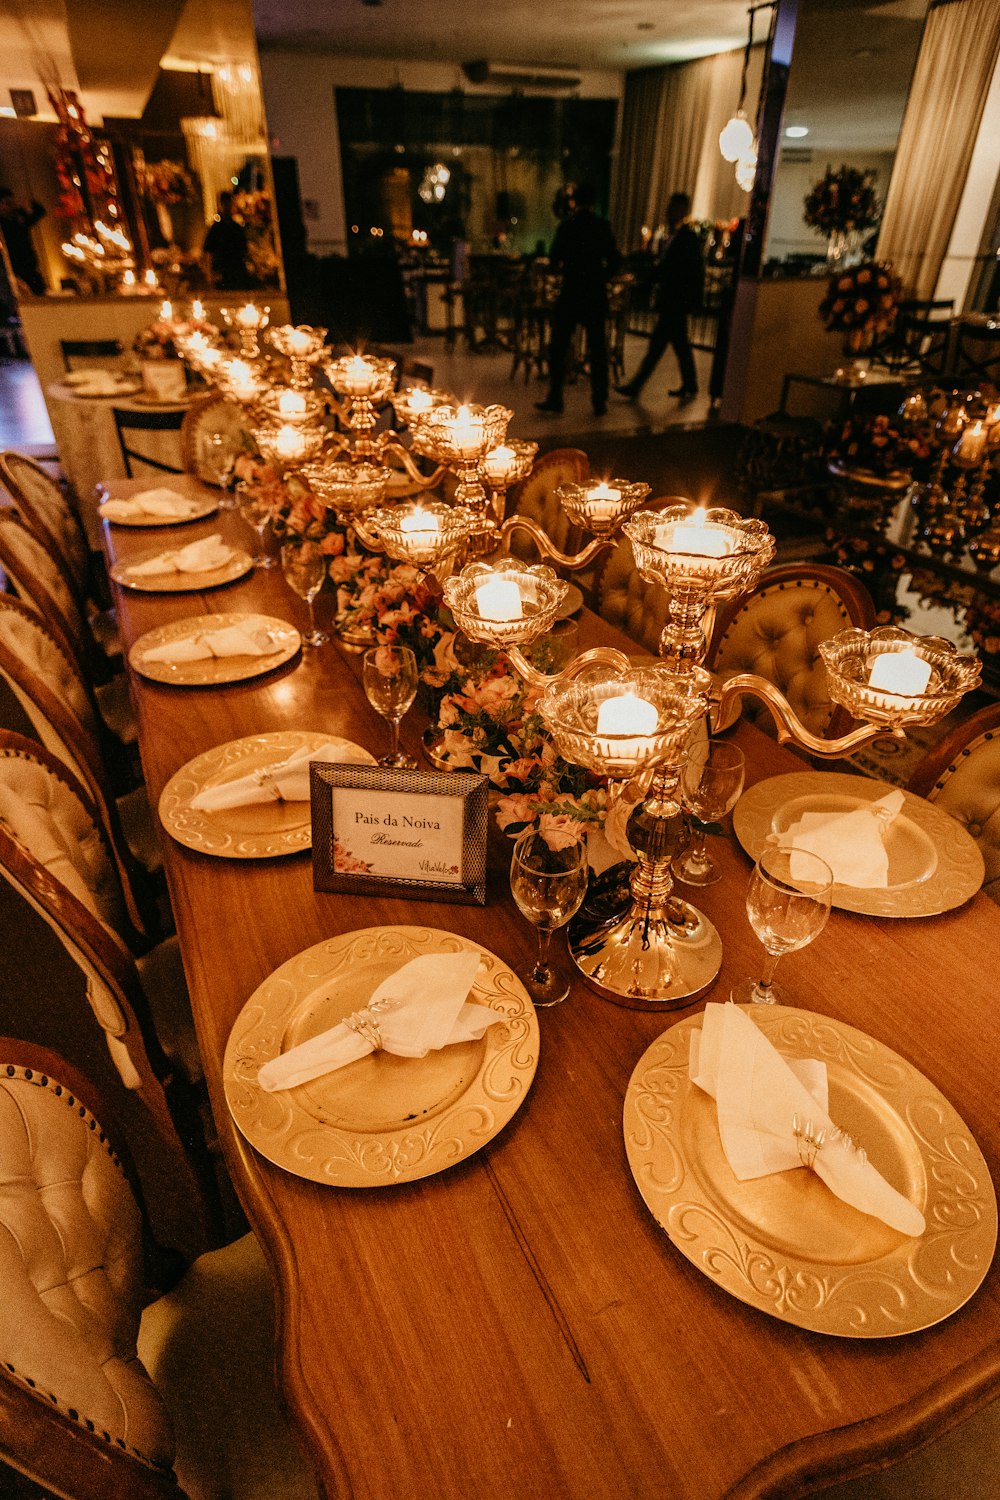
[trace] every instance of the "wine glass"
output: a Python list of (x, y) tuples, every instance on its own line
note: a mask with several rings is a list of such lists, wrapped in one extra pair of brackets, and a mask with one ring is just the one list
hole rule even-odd
[(415, 698), (418, 684), (417, 662), (413, 651), (409, 647), (384, 645), (371, 648), (365, 652), (363, 664), (363, 684), (370, 703), (390, 724), (392, 735), (390, 753), (378, 761), (379, 765), (413, 769), (416, 763), (399, 750), (399, 723)]
[(240, 514), (256, 533), (258, 538), (258, 550), (254, 562), (255, 569), (266, 570), (273, 568), (276, 564), (275, 558), (266, 552), (264, 539), (272, 514), (270, 507), (261, 495), (259, 488), (244, 481), (236, 486), (236, 501)]
[(219, 431), (213, 431), (206, 434), (203, 439), (202, 464), (203, 470), (209, 477), (209, 481), (220, 488), (219, 510), (235, 509), (236, 499), (229, 487), (231, 454), (230, 449), (231, 440), (227, 434)]
[[(744, 784), (745, 762), (743, 752), (734, 744), (726, 740), (708, 739), (691, 747), (680, 778), (680, 789), (684, 805), (702, 824), (718, 822), (738, 801)], [(705, 830), (695, 829), (693, 840), (687, 851), (672, 863), (672, 874), (687, 884), (703, 886), (718, 882), (722, 873), (707, 851)]]
[(304, 541), (300, 543), (286, 541), (281, 548), (281, 564), (284, 577), (291, 589), (308, 604), (310, 620), (310, 631), (302, 637), (304, 647), (315, 647), (326, 643), (329, 636), (317, 628), (315, 617), (315, 600), (322, 588), (327, 575), (327, 559), (316, 542)]
[(768, 845), (757, 860), (747, 894), (747, 909), (750, 922), (768, 955), (760, 980), (747, 980), (733, 990), (731, 998), (740, 1003), (784, 1003), (784, 994), (772, 983), (779, 956), (808, 945), (822, 930), (829, 916), (833, 873), (828, 864), (817, 856), (805, 851)]
[(535, 963), (530, 973), (522, 978), (536, 1006), (549, 1006), (561, 1002), (569, 994), (569, 983), (564, 973), (550, 965), (548, 955), (552, 932), (567, 923), (578, 910), (586, 893), (588, 874), (586, 846), (582, 839), (562, 848), (552, 848), (543, 834), (530, 828), (522, 833), (514, 846), (510, 870), (511, 892), (520, 911), (538, 930), (538, 948)]

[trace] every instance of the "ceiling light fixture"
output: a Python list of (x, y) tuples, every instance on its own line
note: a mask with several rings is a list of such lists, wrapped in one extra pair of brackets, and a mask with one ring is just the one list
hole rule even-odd
[(748, 31), (742, 66), (740, 91), (737, 109), (724, 126), (719, 136), (719, 149), (724, 160), (734, 163), (749, 151), (754, 142), (754, 131), (743, 109), (746, 96), (748, 68), (753, 41), (754, 20), (756, 7), (751, 5), (748, 10)]
[(809, 128), (801, 125), (791, 125), (786, 128), (784, 133), (787, 138), (794, 139), (801, 139), (805, 137), (809, 134)]

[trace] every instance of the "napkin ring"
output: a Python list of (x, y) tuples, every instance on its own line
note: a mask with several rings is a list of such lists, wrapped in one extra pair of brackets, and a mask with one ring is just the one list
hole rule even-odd
[(383, 1049), (384, 1043), (377, 1019), (378, 1015), (399, 1006), (402, 1001), (389, 997), (384, 997), (357, 1011), (345, 1018), (342, 1024), (366, 1041), (374, 1052)]
[(265, 767), (257, 769), (252, 773), (255, 781), (259, 787), (268, 792), (273, 800), (278, 801), (283, 800), (282, 795), (273, 777), (271, 770)]
[(816, 1129), (811, 1119), (802, 1123), (796, 1112), (792, 1119), (792, 1133), (797, 1145), (800, 1163), (811, 1170), (814, 1166), (816, 1157), (826, 1141), (826, 1129)]

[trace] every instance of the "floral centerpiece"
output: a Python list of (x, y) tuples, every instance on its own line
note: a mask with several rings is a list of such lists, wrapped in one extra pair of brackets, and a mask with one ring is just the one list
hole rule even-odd
[(338, 520), (336, 513), (322, 504), (297, 471), (283, 474), (278, 467), (256, 454), (245, 452), (237, 455), (233, 461), (231, 479), (252, 489), (269, 510), (272, 529), (281, 542), (315, 542), (331, 562), (342, 559), (351, 549), (359, 564), (372, 555), (358, 551), (353, 531)]
[(873, 600), (877, 626), (902, 624), (910, 615), (910, 609), (897, 601), (901, 576), (908, 566), (906, 556), (877, 534), (845, 534), (829, 528), (825, 538), (829, 551), (825, 560), (851, 573), (863, 582)]
[(877, 335), (887, 332), (894, 323), (902, 285), (888, 264), (867, 262), (836, 273), (830, 278), (826, 294), (819, 306), (819, 314), (828, 330), (843, 333), (846, 350), (856, 353), (869, 346)]
[(159, 206), (172, 207), (193, 201), (195, 197), (195, 183), (191, 173), (179, 162), (167, 159), (150, 163), (144, 160), (136, 163), (135, 174), (138, 191), (153, 204)]
[(201, 332), (214, 339), (218, 334), (218, 329), (204, 320), (190, 319), (166, 319), (158, 318), (138, 332), (133, 343), (133, 351), (143, 360), (157, 361), (180, 358), (176, 341), (187, 337), (196, 332)]
[(828, 440), (828, 458), (840, 472), (859, 473), (882, 479), (895, 479), (901, 476), (925, 477), (933, 449), (929, 423), (903, 425), (889, 415), (858, 415), (852, 413), (837, 427), (832, 430)]
[(862, 230), (873, 227), (878, 221), (880, 208), (874, 185), (874, 173), (845, 165), (835, 168), (827, 167), (823, 177), (811, 188), (804, 201), (804, 221), (810, 227), (825, 235)]

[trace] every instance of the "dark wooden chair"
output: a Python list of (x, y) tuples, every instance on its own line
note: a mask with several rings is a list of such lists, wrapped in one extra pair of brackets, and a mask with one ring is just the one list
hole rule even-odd
[(1000, 322), (991, 325), (981, 322), (961, 320), (957, 326), (951, 375), (962, 384), (1000, 384)]
[(60, 348), (66, 372), (72, 372), (76, 367), (75, 361), (112, 360), (120, 359), (124, 353), (124, 346), (119, 339), (95, 339), (91, 340), (60, 340)]
[[(172, 464), (153, 456), (133, 446), (133, 434), (175, 432), (180, 435), (186, 413), (183, 409), (138, 411), (116, 407), (112, 409), (126, 474), (130, 478), (142, 478), (142, 467), (161, 472), (179, 474), (185, 472), (180, 464)], [(142, 466), (136, 474), (133, 463)]]
[(992, 703), (961, 722), (923, 757), (910, 778), (908, 790), (934, 803), (957, 820), (975, 840), (984, 858), (985, 870), (983, 890), (993, 900), (1000, 901), (1000, 704)]

